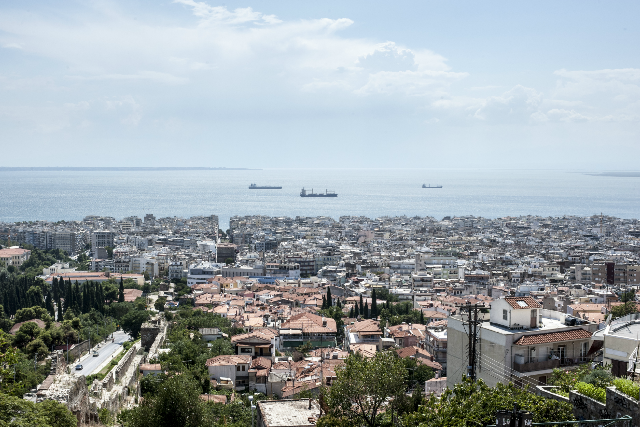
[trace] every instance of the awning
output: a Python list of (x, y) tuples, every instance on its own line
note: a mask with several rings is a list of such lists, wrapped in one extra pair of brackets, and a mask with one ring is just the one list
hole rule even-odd
[(594, 354), (596, 352), (602, 348), (603, 346), (604, 341), (598, 340), (594, 340), (587, 354), (588, 355)]

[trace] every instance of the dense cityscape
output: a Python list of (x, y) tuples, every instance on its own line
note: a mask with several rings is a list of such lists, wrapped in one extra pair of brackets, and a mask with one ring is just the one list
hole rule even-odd
[(636, 372), (638, 321), (635, 293), (640, 279), (640, 221), (607, 216), (511, 217), (492, 219), (469, 216), (437, 219), (429, 217), (300, 217), (234, 216), (224, 231), (215, 215), (186, 218), (159, 218), (147, 213), (143, 218), (86, 216), (82, 221), (0, 223), (0, 290), (3, 361), (1, 391), (35, 405), (32, 416), (50, 417), (55, 412), (70, 425), (250, 425), (269, 426), (336, 425), (454, 425), (474, 419), (484, 426), (496, 420), (491, 408), (464, 415), (456, 412), (460, 406), (517, 404), (538, 422), (630, 416), (638, 417)]

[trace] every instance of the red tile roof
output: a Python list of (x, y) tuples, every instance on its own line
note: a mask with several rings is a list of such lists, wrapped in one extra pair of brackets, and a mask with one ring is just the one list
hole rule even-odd
[[(538, 308), (542, 308), (541, 304), (531, 297), (505, 297), (505, 301), (515, 309), (525, 309)], [(526, 306), (522, 306), (517, 302), (522, 302), (526, 304)]]
[(517, 345), (531, 345), (555, 342), (564, 341), (569, 341), (581, 339), (587, 339), (591, 337), (592, 333), (583, 329), (574, 329), (576, 330), (571, 330), (559, 332), (553, 332), (531, 335), (525, 335), (518, 339), (514, 344)]

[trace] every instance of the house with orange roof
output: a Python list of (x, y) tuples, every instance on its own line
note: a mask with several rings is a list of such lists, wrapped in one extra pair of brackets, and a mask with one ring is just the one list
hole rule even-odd
[(336, 323), (334, 319), (306, 312), (292, 316), (280, 325), (279, 331), (281, 347), (286, 349), (300, 346), (308, 342), (315, 348), (332, 346), (336, 346), (336, 336), (337, 332)]
[(265, 356), (268, 357), (275, 355), (275, 350), (280, 350), (279, 339), (279, 335), (277, 330), (270, 328), (260, 328), (248, 333), (235, 335), (231, 338), (231, 343), (235, 346), (236, 354), (241, 355), (247, 355), (251, 357)]
[(379, 322), (372, 319), (369, 319), (351, 323), (344, 326), (345, 330), (345, 349), (351, 352), (351, 346), (354, 344), (368, 344), (376, 346), (378, 351), (382, 351), (382, 343), (381, 339), (383, 335), (379, 325)]

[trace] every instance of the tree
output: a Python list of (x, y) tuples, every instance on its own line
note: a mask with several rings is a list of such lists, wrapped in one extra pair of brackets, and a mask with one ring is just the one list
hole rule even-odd
[(124, 285), (123, 280), (121, 275), (121, 277), (119, 286), (118, 297), (118, 302), (123, 302), (125, 301), (124, 296)]
[(359, 302), (359, 306), (360, 310), (359, 314), (361, 315), (365, 314), (363, 312), (363, 309), (364, 307), (362, 294), (360, 294)]
[(225, 264), (230, 265), (234, 263), (234, 259), (231, 257), (229, 257), (225, 259)]
[(384, 406), (388, 404), (393, 405), (393, 401), (404, 393), (406, 372), (402, 360), (392, 351), (377, 352), (373, 358), (365, 358), (358, 353), (350, 355), (342, 366), (336, 368), (336, 379), (327, 393), (327, 404), (330, 409), (329, 414), (337, 418), (350, 420), (354, 425), (366, 424), (370, 427), (379, 425), (378, 414)]
[(0, 394), (0, 425), (25, 426), (54, 427), (77, 427), (77, 418), (67, 409), (65, 405), (53, 400), (47, 400), (35, 404), (26, 400), (16, 397), (4, 394)]
[(164, 311), (164, 307), (167, 299), (166, 297), (160, 297), (155, 301), (154, 306), (154, 308), (160, 312), (162, 312)]
[(146, 396), (141, 405), (131, 410), (122, 412), (118, 417), (119, 421), (124, 425), (130, 427), (171, 427), (175, 426), (198, 427), (206, 423), (205, 404), (200, 398), (201, 390), (201, 385), (188, 375), (174, 375), (162, 382), (162, 387), (158, 387), (158, 394)]
[(332, 296), (330, 287), (328, 287), (327, 291), (326, 300), (327, 304), (327, 308), (332, 306), (333, 304), (332, 300)]
[(363, 315), (365, 319), (369, 319), (370, 317), (369, 309), (368, 304), (368, 302), (365, 302), (364, 308), (363, 311)]
[(355, 317), (353, 305), (350, 309), (349, 314), (349, 318), (353, 318)]
[(554, 422), (574, 420), (572, 404), (544, 398), (518, 388), (511, 384), (507, 385), (499, 384), (494, 388), (490, 388), (481, 380), (472, 383), (468, 378), (463, 378), (462, 382), (455, 385), (453, 389), (446, 390), (439, 399), (432, 394), (417, 412), (407, 413), (403, 418), (403, 425), (418, 425), (425, 427), (484, 426), (495, 423), (495, 415), (498, 410), (512, 410), (516, 403), (521, 410), (530, 411), (533, 415), (533, 422), (537, 423), (546, 422)]
[(322, 305), (321, 309), (323, 310), (327, 309), (327, 301), (324, 295), (322, 297)]
[(638, 311), (635, 301), (628, 301), (623, 304), (613, 307), (610, 312), (612, 316), (612, 319), (614, 319), (625, 316), (629, 314), (635, 313)]
[(357, 317), (361, 314), (359, 309), (358, 302), (356, 302), (355, 305), (354, 312), (355, 316), (353, 317)]
[(621, 302), (625, 303), (629, 301), (635, 301), (635, 290), (633, 289), (631, 289), (627, 292), (623, 292), (621, 296)]
[(376, 319), (377, 319), (379, 312), (378, 314), (377, 300), (376, 291), (377, 290), (373, 289), (372, 294), (371, 317), (371, 318)]
[(149, 316), (149, 312), (145, 310), (133, 310), (126, 314), (121, 320), (120, 324), (122, 327), (123, 331), (127, 332), (133, 339), (137, 339), (139, 335), (141, 327), (144, 322), (148, 320)]

